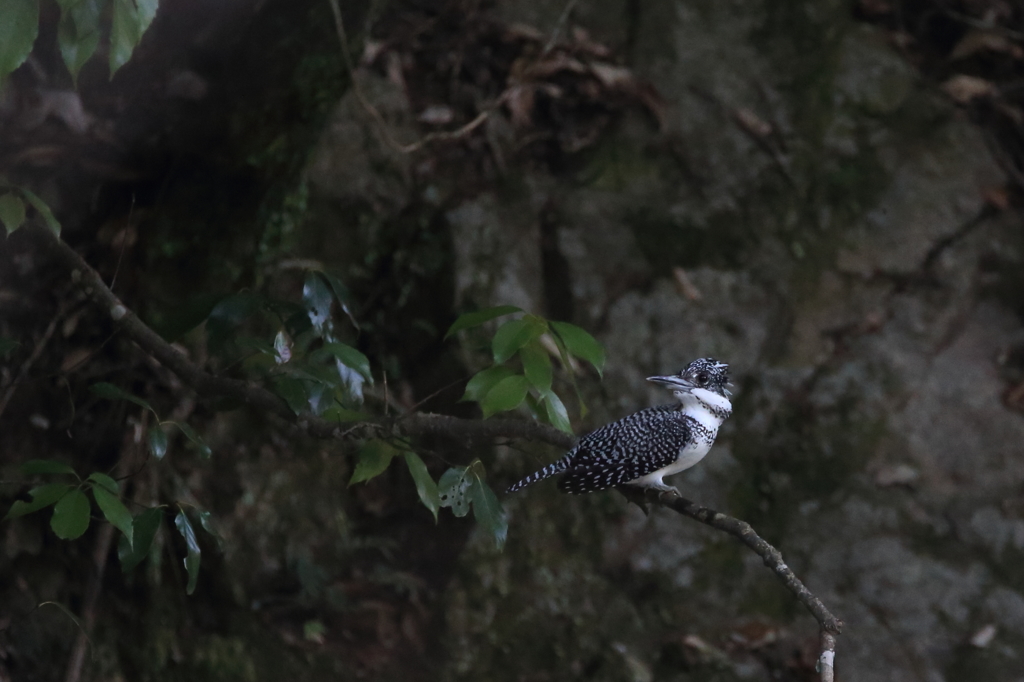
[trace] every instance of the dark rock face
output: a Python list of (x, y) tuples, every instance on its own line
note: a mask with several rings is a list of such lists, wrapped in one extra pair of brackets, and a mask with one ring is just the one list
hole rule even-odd
[[(847, 625), (836, 660), (842, 678), (864, 680), (957, 679), (957, 671), (985, 669), (989, 679), (1008, 679), (1024, 638), (1024, 586), (1012, 565), (1024, 552), (1020, 497), (1024, 473), (1024, 417), (1005, 406), (998, 359), (1024, 337), (1019, 313), (1024, 290), (1005, 295), (1006, 274), (991, 263), (1022, 263), (1020, 219), (986, 204), (985, 193), (1005, 183), (978, 129), (915, 74), (876, 31), (853, 22), (844, 3), (661, 3), (625, 7), (607, 2), (581, 16), (630, 15), (632, 29), (604, 25), (602, 39), (629, 45), (634, 66), (668, 102), (662, 130), (629, 113), (569, 173), (511, 167), (505, 183), (517, 189), (458, 198), (445, 212), (455, 250), (457, 297), (480, 304), (512, 303), (538, 311), (551, 306), (550, 286), (569, 292), (576, 322), (599, 331), (610, 357), (604, 383), (586, 388), (593, 407), (589, 428), (665, 398), (643, 377), (675, 370), (694, 357), (710, 355), (730, 361), (736, 374), (736, 413), (705, 462), (673, 480), (687, 496), (746, 519), (782, 549), (793, 568)], [(448, 678), (487, 679), (582, 676), (594, 679), (768, 679), (774, 673), (805, 680), (813, 664), (814, 623), (759, 564), (731, 541), (663, 511), (646, 518), (609, 494), (569, 500), (542, 486), (506, 500), (513, 517), (508, 548), (498, 557), (471, 541), (447, 596)], [(531, 467), (519, 451), (498, 451), (497, 469), (512, 478)], [(551, 238), (562, 261), (556, 283), (550, 265)], [(995, 639), (968, 641), (990, 623)], [(345, 104), (336, 126), (352, 126)], [(513, 19), (539, 20), (528, 7)]]

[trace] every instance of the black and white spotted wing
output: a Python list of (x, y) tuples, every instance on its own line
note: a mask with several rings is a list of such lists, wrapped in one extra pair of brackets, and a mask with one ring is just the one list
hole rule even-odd
[(565, 474), (559, 482), (559, 488), (564, 492), (575, 494), (598, 491), (621, 485), (671, 464), (678, 457), (680, 449), (690, 443), (694, 436), (692, 421), (677, 405), (665, 405), (646, 409), (599, 428), (583, 437), (576, 446), (561, 458), (509, 487), (507, 492), (513, 492), (554, 475)]
[(689, 417), (675, 406), (660, 406), (641, 411), (598, 429), (584, 437), (571, 453), (572, 458), (558, 484), (559, 489), (570, 494), (580, 494), (613, 488), (668, 466), (678, 458), (680, 449), (690, 443), (694, 436)]

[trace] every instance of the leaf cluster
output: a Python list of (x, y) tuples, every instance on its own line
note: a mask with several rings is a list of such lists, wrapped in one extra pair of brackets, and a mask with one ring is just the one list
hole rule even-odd
[[(97, 51), (103, 31), (101, 21), (105, 16), (111, 19), (107, 28), (109, 67), (111, 76), (127, 62), (156, 15), (159, 0), (57, 0), (60, 12), (57, 36), (61, 58), (75, 81), (82, 68)], [(38, 35), (40, 16), (40, 0), (0, 0), (0, 83), (28, 58)]]
[[(577, 326), (565, 322), (549, 321), (533, 314), (525, 314), (500, 325), (489, 344), (494, 364), (478, 373), (468, 381), (462, 400), (478, 402), (485, 418), (497, 413), (513, 410), (526, 403), (534, 417), (570, 434), (572, 430), (565, 404), (553, 389), (553, 370), (552, 355), (556, 355), (575, 391), (582, 416), (586, 415), (586, 407), (576, 383), (577, 359), (590, 363), (600, 375), (603, 371), (605, 356), (603, 348), (589, 333)], [(461, 315), (447, 332), (446, 338), (458, 332), (480, 326), (499, 317), (524, 312), (516, 306), (499, 306)], [(518, 357), (518, 367), (509, 362)]]
[[(148, 508), (133, 516), (122, 500), (119, 483), (104, 472), (93, 472), (83, 479), (67, 464), (52, 460), (31, 460), (21, 465), (20, 472), (27, 476), (42, 475), (59, 479), (29, 489), (30, 501), (16, 500), (3, 519), (17, 518), (52, 507), (50, 526), (56, 536), (67, 541), (82, 537), (90, 525), (92, 518), (92, 507), (88, 493), (92, 496), (103, 517), (121, 533), (118, 548), (118, 554), (124, 573), (132, 570), (148, 556), (164, 516), (163, 507)], [(192, 526), (184, 510), (180, 510), (175, 519), (175, 525), (185, 541), (187, 552), (184, 562), (188, 576), (187, 593), (192, 595), (197, 583), (201, 551)], [(197, 511), (200, 521), (205, 530), (215, 536), (208, 512)]]

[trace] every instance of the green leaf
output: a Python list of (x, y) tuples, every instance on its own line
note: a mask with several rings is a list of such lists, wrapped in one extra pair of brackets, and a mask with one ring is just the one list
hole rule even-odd
[(8, 236), (16, 230), (24, 223), (26, 215), (26, 208), (22, 199), (12, 192), (0, 195), (0, 220), (4, 225)]
[(122, 66), (128, 62), (134, 49), (140, 41), (143, 32), (142, 21), (134, 0), (113, 0), (113, 14), (110, 35), (109, 65), (111, 76)]
[(59, 237), (61, 232), (61, 226), (46, 203), (35, 194), (29, 190), (23, 187), (19, 187), (18, 189), (29, 203), (40, 215), (46, 225), (55, 235)]
[(372, 439), (362, 444), (358, 461), (349, 485), (372, 479), (385, 471), (393, 458), (399, 451), (388, 443), (378, 439)]
[(499, 412), (511, 410), (519, 406), (526, 397), (530, 382), (522, 375), (514, 375), (499, 381), (484, 397), (480, 404), (485, 418)]
[(360, 328), (351, 311), (352, 299), (351, 293), (339, 278), (327, 272), (319, 271), (318, 274), (325, 279), (330, 286), (339, 305), (354, 326), (358, 331)]
[(0, 84), (12, 72), (26, 60), (31, 51), (38, 33), (39, 19), (39, 2), (35, 0), (0, 0)]
[(95, 485), (92, 490), (97, 503), (108, 522), (122, 532), (130, 545), (133, 545), (133, 519), (129, 511), (117, 496), (113, 494), (103, 485)]
[(500, 364), (506, 361), (522, 347), (541, 336), (547, 329), (547, 322), (542, 319), (532, 315), (528, 315), (522, 318), (504, 323), (497, 331), (492, 341), (492, 350), (495, 363)]
[(523, 365), (525, 376), (533, 386), (542, 392), (550, 390), (552, 382), (552, 363), (548, 353), (539, 342), (534, 341), (519, 349), (519, 355)]
[(507, 515), (495, 494), (482, 478), (482, 465), (477, 463), (472, 469), (469, 493), (473, 506), (474, 516), (478, 524), (493, 536), (498, 549), (502, 549), (507, 537), (508, 527)]
[(469, 313), (462, 314), (451, 326), (446, 333), (444, 338), (446, 339), (461, 330), (478, 326), (498, 317), (522, 311), (518, 306), (505, 305), (503, 306), (492, 307)]
[(203, 510), (197, 511), (199, 518), (201, 527), (212, 537), (216, 540), (218, 546), (222, 551), (224, 547), (224, 539), (216, 530), (213, 524), (211, 512)]
[(74, 489), (67, 493), (56, 503), (50, 525), (55, 534), (62, 539), (70, 540), (78, 538), (87, 530), (90, 520), (90, 504), (85, 494), (80, 489)]
[(186, 423), (170, 422), (166, 422), (176, 425), (191, 443), (197, 447), (202, 457), (208, 458), (212, 455), (212, 451), (208, 445), (202, 440), (193, 428)]
[(149, 428), (147, 436), (147, 445), (151, 454), (158, 459), (162, 459), (166, 454), (168, 446), (168, 436), (161, 424), (156, 424)]
[(12, 349), (20, 345), (19, 342), (9, 338), (0, 337), (0, 358), (6, 359)]
[(107, 399), (116, 400), (120, 399), (129, 401), (144, 408), (156, 415), (156, 411), (148, 402), (125, 391), (112, 384), (105, 382), (101, 382), (91, 385), (90, 389), (94, 394)]
[(581, 418), (585, 418), (588, 412), (587, 408), (578, 385), (569, 354), (561, 337), (557, 333), (552, 335), (560, 356), (561, 361), (563, 365), (568, 371), (569, 376), (580, 407)]
[(440, 504), (440, 499), (437, 485), (431, 477), (424, 462), (415, 452), (405, 450), (404, 455), (409, 470), (416, 485), (418, 495), (420, 500), (431, 511), (437, 523)]
[(569, 353), (590, 362), (602, 377), (605, 363), (605, 351), (599, 342), (587, 332), (578, 326), (563, 322), (550, 322), (551, 326), (564, 343)]
[(315, 272), (309, 272), (305, 278), (302, 296), (310, 322), (321, 338), (328, 339), (333, 328), (331, 317), (332, 293), (322, 278)]
[(25, 475), (48, 474), (69, 474), (76, 475), (75, 469), (66, 464), (51, 460), (30, 460), (19, 465), (20, 472)]
[(500, 381), (514, 375), (514, 371), (510, 368), (505, 366), (496, 366), (481, 371), (472, 377), (467, 384), (464, 395), (461, 399), (463, 401), (481, 401), (488, 392)]
[(125, 535), (120, 539), (118, 547), (118, 556), (122, 566), (122, 571), (126, 573), (135, 568), (147, 556), (163, 517), (163, 509), (158, 507), (144, 510), (132, 520), (133, 541), (130, 545)]
[(79, 0), (75, 2), (61, 2), (61, 15), (58, 27), (58, 41), (61, 54), (74, 82), (77, 83), (77, 76), (84, 65), (96, 51), (100, 36), (100, 15), (102, 11), (102, 3), (98, 0)]
[(372, 385), (373, 381), (368, 358), (358, 350), (340, 342), (334, 342), (325, 344), (322, 350), (330, 354), (336, 358), (346, 366), (354, 370), (368, 382)]
[(207, 342), (210, 351), (214, 353), (221, 353), (237, 327), (261, 310), (264, 302), (260, 296), (247, 292), (240, 292), (223, 298), (214, 305), (208, 316), (206, 324)]
[(88, 476), (87, 480), (95, 483), (102, 487), (112, 494), (118, 496), (120, 492), (118, 483), (108, 475), (100, 472), (94, 472)]
[(467, 496), (467, 491), (471, 483), (467, 467), (451, 467), (441, 477), (438, 483), (438, 490), (440, 506), (451, 508), (455, 516), (464, 517), (470, 510), (470, 500)]
[(184, 562), (188, 577), (186, 592), (190, 596), (194, 591), (197, 584), (201, 555), (201, 550), (193, 527), (183, 511), (179, 511), (175, 518), (175, 526), (186, 542), (187, 552)]
[(33, 498), (29, 503), (21, 500), (15, 501), (4, 519), (19, 517), (42, 509), (55, 503), (71, 490), (73, 486), (66, 484), (50, 483), (30, 490), (29, 495)]
[(309, 394), (303, 381), (294, 377), (282, 376), (278, 376), (273, 379), (273, 387), (275, 392), (286, 401), (295, 414), (300, 414), (308, 409)]
[(139, 29), (140, 37), (146, 31), (154, 19), (156, 15), (159, 3), (158, 0), (136, 0), (136, 4), (138, 9), (139, 25)]
[(567, 433), (573, 436), (573, 431), (569, 419), (565, 405), (553, 391), (549, 390), (542, 392), (545, 409), (549, 421), (554, 427)]

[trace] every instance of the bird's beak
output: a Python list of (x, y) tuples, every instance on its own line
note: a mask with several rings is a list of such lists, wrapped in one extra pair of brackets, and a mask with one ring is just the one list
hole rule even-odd
[(667, 376), (656, 376), (648, 377), (647, 381), (661, 384), (673, 390), (680, 390), (689, 392), (693, 390), (696, 386), (690, 382), (678, 376), (669, 375)]

